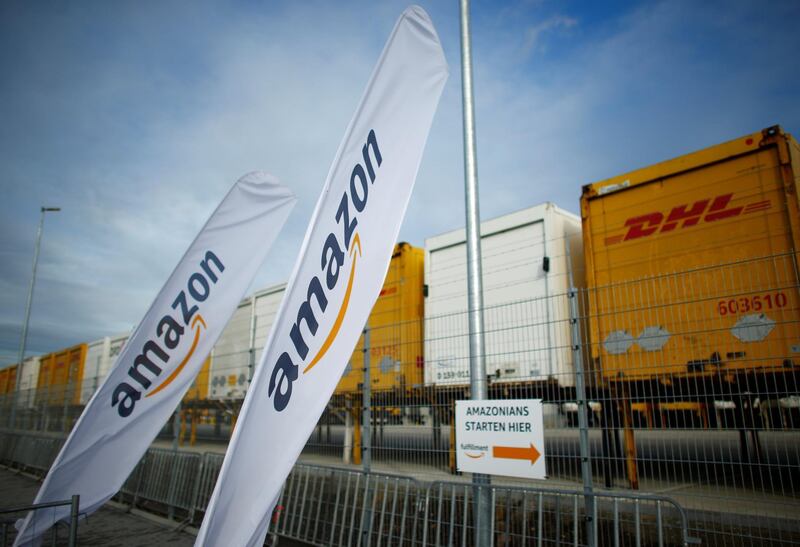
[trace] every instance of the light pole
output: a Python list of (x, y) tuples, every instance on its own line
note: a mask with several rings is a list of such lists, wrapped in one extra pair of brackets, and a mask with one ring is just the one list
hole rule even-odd
[[(484, 400), (488, 398), (488, 391), (485, 361), (485, 354), (480, 227), (476, 145), (469, 8), (469, 0), (460, 0), (463, 116), (465, 167), (466, 242), (467, 260), (469, 343), (470, 369), (470, 391), (472, 400)], [(475, 508), (475, 544), (482, 546), (492, 546), (492, 540), (490, 527), (492, 514), (489, 487), (492, 478), (487, 474), (473, 473)]]
[(17, 404), (17, 399), (21, 376), (26, 346), (28, 329), (37, 268), (44, 222), (45, 213), (50, 212), (57, 212), (61, 210), (60, 207), (41, 207), (41, 214), (37, 232), (33, 262), (32, 273), (27, 300), (25, 316), (21, 338), (14, 393), (11, 412), (11, 427), (15, 426), (15, 412)]

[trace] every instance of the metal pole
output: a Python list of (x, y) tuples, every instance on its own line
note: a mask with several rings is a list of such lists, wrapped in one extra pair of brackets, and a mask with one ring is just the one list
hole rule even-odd
[(580, 441), (581, 467), (584, 489), (585, 526), (587, 546), (593, 547), (597, 544), (594, 535), (595, 527), (592, 521), (595, 514), (595, 500), (593, 492), (593, 481), (588, 430), (588, 402), (586, 398), (585, 378), (582, 360), (581, 327), (578, 300), (578, 291), (574, 284), (571, 259), (569, 238), (565, 233), (566, 253), (569, 288), (570, 319), (573, 360), (576, 372), (576, 396), (578, 407), (579, 437)]
[(370, 329), (367, 324), (364, 329), (363, 365), (364, 369), (362, 395), (363, 408), (362, 413), (362, 462), (363, 470), (366, 475), (365, 480), (363, 530), (360, 544), (366, 546), (370, 544), (372, 525), (372, 491), (370, 487), (369, 474), (371, 470), (372, 434), (371, 391), (370, 349)]
[(36, 274), (45, 214), (47, 212), (56, 212), (61, 210), (57, 207), (41, 207), (40, 212), (40, 221), (38, 227), (36, 239), (32, 270), (32, 274), (27, 299), (24, 323), (21, 338), (14, 392), (14, 397), (12, 397), (11, 422), (11, 427), (14, 427), (15, 421), (16, 400), (18, 393), (26, 346), (30, 315), (35, 284)]
[(363, 360), (363, 372), (362, 405), (363, 405), (362, 416), (362, 461), (363, 471), (368, 474), (371, 470), (371, 446), (372, 442), (371, 417), (371, 382), (370, 359), (370, 330), (368, 326), (363, 331), (364, 337)]
[(173, 436), (172, 449), (175, 453), (179, 451), (179, 439), (181, 422), (181, 418), (182, 404), (179, 402), (177, 407), (173, 416)]
[(179, 441), (182, 406), (179, 402), (173, 417), (173, 440), (172, 444), (173, 458), (173, 468), (170, 477), (170, 481), (168, 495), (168, 519), (171, 520), (174, 518), (175, 506), (176, 484), (179, 448)]
[(256, 305), (257, 304), (255, 295), (251, 297), (251, 309), (250, 330), (249, 349), (248, 372), (248, 379), (246, 389), (248, 389), (253, 378), (256, 355), (256, 350), (255, 346), (257, 322)]
[(73, 495), (71, 499), (72, 503), (71, 504), (70, 527), (68, 543), (68, 547), (75, 547), (77, 544), (77, 539), (80, 496), (78, 495)]
[[(469, 21), (469, 0), (460, 0), (462, 72), (463, 118), (465, 165), (466, 229), (467, 262), (470, 366), (471, 400), (485, 400), (488, 396), (485, 361), (480, 232), (480, 224), (477, 171), (472, 74), (471, 43)], [(472, 480), (475, 486), (476, 544), (489, 547), (492, 543), (490, 526), (491, 518), (491, 510), (489, 493), (490, 475), (475, 473)]]

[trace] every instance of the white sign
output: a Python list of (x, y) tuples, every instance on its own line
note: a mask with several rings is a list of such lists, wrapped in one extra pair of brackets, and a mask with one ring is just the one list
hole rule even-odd
[(540, 399), (525, 400), (506, 400), (456, 401), (456, 458), (458, 471), (538, 479), (546, 479), (542, 403)]
[(292, 275), (245, 401), (196, 541), (197, 546), (263, 546), (272, 510), (288, 475), (342, 375), (383, 284), (400, 227), (422, 157), (424, 146), (449, 70), (436, 32), (425, 11), (413, 5), (402, 14), (390, 37), (336, 155), (309, 226)]
[[(119, 490), (191, 384), (221, 332), (232, 315), (297, 200), (293, 194), (272, 176), (261, 172), (252, 172), (236, 182), (196, 238), (125, 345), (106, 380), (90, 400), (51, 467), (35, 499), (36, 504), (63, 500), (80, 494), (80, 513), (90, 514), (101, 506)], [(28, 513), (14, 545), (38, 545), (40, 536), (58, 520), (69, 517), (70, 507), (56, 507)], [(135, 267), (147, 271), (150, 264), (129, 262)]]

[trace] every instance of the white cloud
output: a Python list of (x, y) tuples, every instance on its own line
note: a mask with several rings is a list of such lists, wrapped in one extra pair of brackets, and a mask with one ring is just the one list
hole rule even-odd
[[(131, 327), (138, 320), (206, 218), (237, 177), (256, 168), (272, 172), (295, 189), (300, 201), (253, 287), (286, 280), (328, 168), (401, 3), (321, 3), (220, 8), (193, 4), (103, 8), (127, 12), (109, 15), (108, 44), (88, 45), (76, 29), (102, 27), (86, 9), (51, 16), (42, 48), (17, 54), (25, 68), (1, 58), (14, 80), (0, 85), (0, 98), (8, 109), (0, 174), (7, 197), (0, 210), (3, 219), (0, 321), (9, 333), (22, 319), (39, 205), (47, 201), (65, 209), (47, 223), (31, 330), (51, 333), (49, 340), (82, 341)], [(781, 121), (796, 130), (800, 123), (798, 77), (789, 72), (789, 53), (800, 45), (790, 21), (797, 10), (788, 3), (775, 6), (771, 15), (750, 2), (702, 6), (687, 1), (646, 4), (615, 20), (585, 22), (578, 13), (544, 15), (546, 3), (523, 2), (473, 20), (478, 161), (483, 217), (490, 217), (548, 200), (577, 213), (581, 185)], [(437, 114), (400, 238), (418, 246), (425, 237), (463, 225), (463, 169), (457, 8), (453, 4), (429, 5), (451, 65), (451, 74)]]
[(577, 19), (561, 15), (555, 15), (545, 20), (530, 26), (526, 29), (523, 45), (523, 52), (526, 56), (534, 54), (537, 49), (544, 47), (542, 40), (544, 34), (560, 30), (569, 29), (577, 25), (578, 23)]

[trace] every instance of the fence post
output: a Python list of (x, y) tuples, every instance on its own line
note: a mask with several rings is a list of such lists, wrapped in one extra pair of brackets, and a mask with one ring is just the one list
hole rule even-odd
[(370, 328), (366, 326), (363, 332), (364, 336), (363, 359), (363, 378), (362, 401), (362, 464), (364, 473), (369, 473), (371, 469), (371, 450), (372, 446), (371, 427), (371, 382), (370, 359)]
[(177, 408), (173, 417), (173, 435), (172, 454), (173, 462), (168, 495), (169, 504), (168, 507), (168, 519), (171, 520), (174, 518), (175, 506), (175, 501), (177, 486), (177, 481), (179, 458), (179, 444), (180, 430), (182, 426), (181, 414), (182, 416), (181, 403), (179, 403)]
[(71, 361), (67, 361), (66, 368), (67, 375), (64, 386), (64, 391), (63, 395), (64, 399), (63, 410), (62, 427), (62, 431), (65, 433), (69, 432), (68, 423), (68, 413), (69, 397), (72, 391), (70, 388), (71, 368)]
[(72, 499), (70, 521), (70, 527), (68, 545), (70, 547), (75, 547), (77, 544), (77, 537), (80, 496), (78, 495), (73, 495)]
[(349, 464), (356, 458), (353, 458), (353, 416), (352, 403), (350, 395), (346, 393), (345, 398), (345, 410), (344, 414), (345, 420), (345, 428), (343, 446), (343, 455), (342, 459), (344, 464)]
[(370, 487), (369, 474), (371, 469), (372, 430), (371, 395), (370, 344), (370, 329), (368, 325), (364, 327), (363, 365), (364, 369), (362, 395), (362, 456), (362, 467), (365, 474), (365, 482), (363, 502), (363, 519), (362, 536), (359, 544), (368, 546), (370, 541), (372, 524), (371, 506), (372, 502), (372, 493)]
[(592, 547), (596, 546), (596, 539), (594, 533), (595, 528), (593, 523), (595, 502), (593, 490), (593, 481), (590, 448), (588, 432), (588, 402), (586, 398), (585, 378), (582, 357), (582, 342), (580, 319), (580, 309), (577, 301), (580, 294), (574, 284), (571, 262), (569, 239), (567, 240), (566, 247), (568, 278), (570, 288), (568, 294), (569, 299), (572, 351), (576, 377), (575, 382), (578, 416), (581, 463), (581, 472), (584, 489), (584, 515), (587, 546)]
[(248, 390), (253, 378), (256, 361), (256, 348), (255, 344), (257, 324), (256, 305), (256, 298), (254, 294), (251, 298), (251, 307), (250, 328), (249, 339), (248, 362), (248, 381), (247, 386)]
[[(16, 408), (18, 405), (19, 390), (12, 391), (11, 400), (11, 408), (8, 417), (8, 428), (14, 429), (16, 425)], [(22, 367), (18, 365), (18, 369), (17, 374), (21, 373), (21, 369)]]
[(622, 382), (620, 393), (621, 393), (621, 400), (624, 438), (624, 447), (626, 462), (626, 467), (629, 483), (629, 487), (633, 490), (639, 490), (638, 472), (636, 460), (637, 458), (636, 453), (635, 438), (633, 428), (632, 410), (628, 382)]
[(206, 455), (208, 453), (203, 453), (201, 456), (192, 490), (191, 507), (189, 511), (188, 521), (191, 525), (193, 523), (199, 499), (200, 486), (204, 475), (207, 460)]

